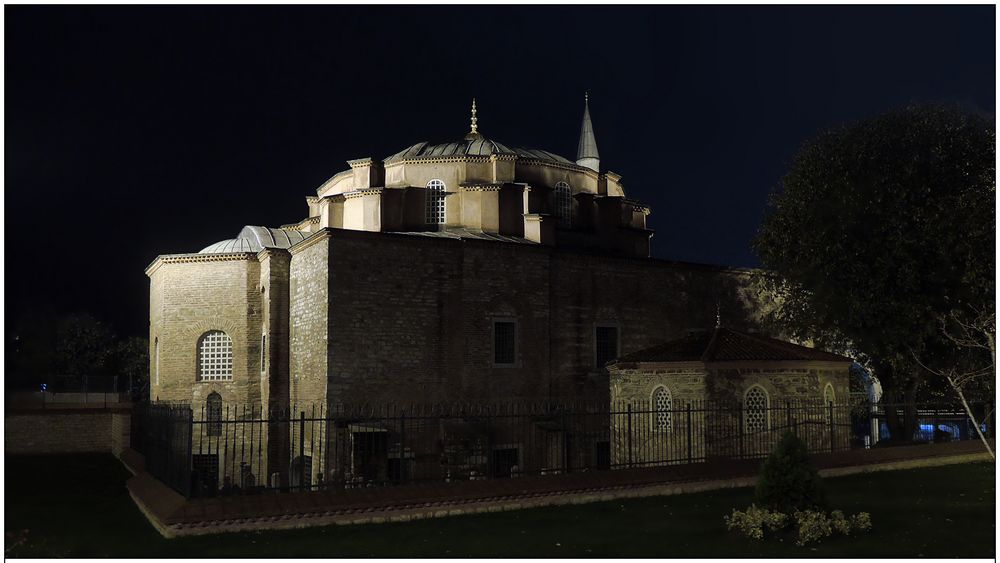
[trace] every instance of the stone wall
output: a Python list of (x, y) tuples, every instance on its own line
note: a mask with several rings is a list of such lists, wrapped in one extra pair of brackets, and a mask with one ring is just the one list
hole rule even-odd
[[(738, 330), (758, 326), (761, 300), (751, 287), (748, 272), (658, 261), (572, 253), (535, 246), (414, 236), (328, 231), (310, 249), (296, 252), (292, 259), (292, 388), (304, 389), (295, 378), (329, 376), (328, 401), (415, 402), (441, 400), (489, 400), (513, 398), (566, 397), (593, 399), (608, 397), (608, 376), (595, 361), (595, 326), (606, 324), (618, 326), (621, 355), (685, 334), (687, 329), (713, 326), (717, 304), (728, 325)], [(506, 318), (517, 322), (517, 359), (512, 367), (493, 366), (493, 321)], [(323, 357), (314, 346), (326, 338), (319, 315), (328, 314), (329, 370), (322, 367)], [(321, 262), (319, 246), (328, 246), (329, 264)], [(297, 391), (298, 400), (322, 395)], [(309, 291), (294, 286), (309, 283)], [(323, 282), (328, 269), (329, 286)]]
[[(261, 404), (260, 372), (260, 339), (263, 315), (260, 288), (260, 265), (254, 254), (217, 256), (193, 255), (162, 257), (150, 272), (150, 305), (151, 383), (150, 398), (154, 400), (190, 403), (199, 410), (213, 391), (219, 393), (227, 404)], [(199, 339), (205, 332), (221, 329), (233, 340), (233, 378), (229, 381), (197, 381)]]
[(130, 415), (128, 409), (104, 409), (88, 408), (80, 409), (13, 411), (5, 414), (5, 454), (29, 454), (107, 452), (117, 456), (130, 444)]
[[(611, 369), (611, 403), (616, 411), (623, 412), (629, 404), (633, 413), (631, 423), (622, 415), (612, 416), (611, 427), (613, 458), (615, 463), (656, 463), (666, 460), (720, 456), (761, 455), (769, 453), (785, 430), (793, 430), (815, 451), (831, 448), (846, 448), (849, 442), (850, 408), (848, 402), (849, 364), (794, 362), (744, 362), (741, 367), (699, 365), (629, 364)], [(767, 394), (766, 429), (758, 432), (746, 431), (743, 408), (745, 393), (754, 386), (762, 387)], [(671, 401), (670, 423), (667, 428), (658, 427), (654, 394), (659, 387), (667, 388)], [(833, 387), (835, 404), (832, 409), (825, 401), (824, 391), (828, 383)], [(689, 403), (693, 406), (690, 418), (685, 410)], [(627, 426), (632, 428), (630, 440)]]

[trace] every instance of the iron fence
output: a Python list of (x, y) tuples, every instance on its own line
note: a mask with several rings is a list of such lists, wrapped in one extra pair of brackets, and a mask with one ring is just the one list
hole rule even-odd
[[(903, 406), (856, 403), (827, 403), (799, 400), (748, 408), (743, 405), (700, 400), (669, 405), (530, 402), (432, 405), (322, 405), (265, 411), (258, 406), (226, 406), (205, 410), (183, 405), (154, 404), (136, 409), (133, 446), (145, 455), (149, 472), (185, 496), (383, 486), (425, 482), (451, 482), (702, 462), (713, 459), (752, 459), (766, 457), (783, 434), (790, 431), (800, 437), (812, 453), (837, 452), (872, 446), (886, 435), (887, 410), (894, 409), (902, 416)], [(917, 410), (923, 433), (925, 422), (934, 426), (933, 439), (971, 439), (977, 437), (962, 408), (926, 405)]]

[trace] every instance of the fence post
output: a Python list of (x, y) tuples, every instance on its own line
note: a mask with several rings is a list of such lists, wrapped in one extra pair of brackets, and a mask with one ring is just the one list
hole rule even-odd
[(793, 430), (791, 406), (791, 401), (786, 399), (786, 425), (788, 429), (787, 432), (792, 432)]
[(828, 406), (829, 411), (830, 443), (831, 452), (836, 452), (835, 442), (834, 419), (834, 406), (833, 401), (829, 401)]
[(188, 428), (187, 445), (186, 480), (185, 490), (186, 492), (185, 497), (190, 499), (191, 493), (193, 466), (193, 408), (188, 408)]
[(305, 422), (305, 411), (300, 411), (299, 438), (299, 482), (300, 480), (299, 488), (304, 490), (305, 484), (304, 446)]
[(692, 441), (692, 406), (689, 401), (686, 408), (687, 426), (687, 460), (689, 464), (693, 462)]
[[(493, 479), (492, 446), (491, 406), (487, 404), (486, 411), (486, 446), (485, 450), (486, 468), (486, 475), (487, 479)], [(514, 420), (517, 421), (516, 417)]]
[(406, 483), (407, 477), (407, 469), (405, 453), (405, 436), (406, 438), (405, 425), (406, 421), (405, 416), (405, 410), (401, 410), (400, 415), (400, 441), (399, 452), (400, 480)]
[(741, 403), (738, 407), (738, 429), (739, 433), (738, 448), (738, 457), (742, 460), (744, 453), (744, 427), (743, 406)]
[(633, 459), (632, 430), (632, 406), (630, 402), (627, 407), (627, 428), (628, 436), (627, 440), (628, 450), (628, 467), (632, 467)]

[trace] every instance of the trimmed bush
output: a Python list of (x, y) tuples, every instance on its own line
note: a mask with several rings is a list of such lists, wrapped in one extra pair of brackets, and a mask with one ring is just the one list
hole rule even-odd
[(827, 501), (820, 476), (809, 460), (807, 447), (800, 439), (790, 432), (786, 432), (774, 450), (763, 464), (755, 489), (756, 504), (769, 509), (785, 513), (793, 513), (797, 511), (822, 510), (827, 509)]
[(724, 518), (728, 530), (735, 531), (749, 538), (759, 540), (764, 539), (765, 529), (770, 533), (776, 533), (784, 529), (788, 523), (788, 517), (784, 514), (763, 509), (752, 505), (744, 512), (734, 509), (731, 515)]

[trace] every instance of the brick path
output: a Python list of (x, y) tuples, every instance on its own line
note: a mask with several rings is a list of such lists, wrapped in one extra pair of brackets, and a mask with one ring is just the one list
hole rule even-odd
[[(727, 461), (528, 477), (502, 480), (415, 484), (404, 486), (219, 497), (187, 500), (141, 470), (127, 484), (134, 501), (162, 534), (168, 537), (229, 531), (298, 527), (333, 524), (372, 523), (517, 509), (540, 506), (589, 502), (619, 498), (681, 493), (752, 485), (761, 462), (757, 460)], [(823, 474), (831, 475), (988, 459), (979, 441), (883, 448), (812, 456), (813, 461)], [(141, 464), (141, 456), (129, 451), (122, 459), (134, 469)]]

